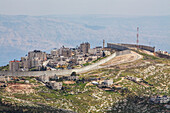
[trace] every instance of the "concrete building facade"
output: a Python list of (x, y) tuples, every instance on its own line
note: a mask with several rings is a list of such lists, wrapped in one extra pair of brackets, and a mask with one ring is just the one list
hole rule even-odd
[(21, 67), (26, 70), (27, 69), (28, 70), (32, 68), (39, 69), (43, 66), (43, 62), (47, 60), (47, 56), (46, 53), (39, 50), (36, 50), (28, 52), (28, 56), (24, 57), (21, 57)]
[(20, 61), (14, 60), (15, 61), (10, 61), (9, 64), (9, 70), (13, 72), (19, 71), (20, 69)]
[(50, 81), (49, 84), (52, 89), (57, 90), (61, 90), (62, 88), (62, 82)]
[(90, 48), (90, 43), (87, 42), (85, 43), (80, 44), (80, 48), (81, 52), (85, 54), (89, 52), (88, 51)]
[(54, 56), (58, 56), (59, 55), (59, 51), (57, 49), (53, 49), (52, 51), (51, 49), (51, 55)]
[(108, 86), (111, 86), (113, 83), (113, 79), (109, 79), (111, 80), (104, 80), (103, 83)]
[(59, 51), (59, 56), (70, 57), (72, 57), (72, 50), (69, 48), (65, 48), (64, 46), (60, 48)]

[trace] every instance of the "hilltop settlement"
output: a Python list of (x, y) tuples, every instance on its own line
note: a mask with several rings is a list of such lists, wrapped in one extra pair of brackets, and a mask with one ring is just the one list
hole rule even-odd
[(9, 62), (9, 65), (1, 67), (0, 70), (0, 112), (56, 112), (71, 113), (76, 112), (80, 113), (85, 112), (89, 113), (93, 112), (97, 112), (101, 113), (106, 112), (141, 112), (139, 113), (148, 112), (169, 112), (170, 108), (169, 79), (170, 75), (170, 66), (169, 53), (160, 51), (155, 52), (155, 47), (146, 46), (144, 45), (107, 43), (107, 47), (105, 47), (105, 42), (103, 39), (103, 46), (98, 46), (94, 48), (90, 48), (90, 43), (86, 42), (81, 44), (75, 48), (68, 48), (63, 46), (58, 49), (53, 49), (50, 54), (48, 54), (39, 50), (30, 51), (25, 57), (21, 57), (21, 60), (14, 60)]
[(10, 61), (9, 64), (9, 71), (14, 71), (12, 72), (19, 71), (40, 71), (51, 70), (68, 69), (79, 68), (87, 65), (92, 62), (94, 62), (99, 59), (106, 56), (110, 55), (112, 51), (106, 48), (101, 47), (103, 46), (98, 46), (92, 49), (90, 47), (90, 43), (86, 42), (85, 43), (81, 43), (80, 46), (75, 47), (77, 48), (68, 48), (64, 46), (60, 47), (62, 48), (56, 49), (56, 48), (52, 50), (50, 54), (48, 54), (39, 50), (30, 51), (25, 57), (21, 57), (21, 59), (20, 61), (16, 60)]

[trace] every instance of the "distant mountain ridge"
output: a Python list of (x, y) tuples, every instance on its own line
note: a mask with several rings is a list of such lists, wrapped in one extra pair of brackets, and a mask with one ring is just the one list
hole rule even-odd
[(48, 51), (54, 48), (58, 48), (64, 45), (67, 47), (74, 47), (82, 42), (87, 42), (87, 41), (91, 43), (92, 47), (102, 45), (102, 41), (104, 38), (107, 42), (122, 43), (136, 43), (136, 28), (138, 25), (140, 29), (139, 36), (140, 44), (142, 44), (154, 46), (158, 49), (166, 50), (170, 52), (170, 16), (154, 17), (143, 17), (129, 18), (117, 17), (98, 15), (72, 16), (34, 16), (18, 15), (14, 16), (10, 15), (0, 15), (0, 65), (4, 65), (8, 63), (8, 61), (14, 59), (18, 59), (26, 54), (29, 50), (39, 49), (43, 51)]

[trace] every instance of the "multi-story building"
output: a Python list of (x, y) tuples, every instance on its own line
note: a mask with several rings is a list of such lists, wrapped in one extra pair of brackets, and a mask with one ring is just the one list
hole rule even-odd
[(43, 65), (43, 60), (41, 60), (37, 57), (33, 57), (35, 58), (30, 59), (29, 64), (30, 67), (28, 68), (35, 68), (39, 70), (40, 70)]
[(28, 52), (28, 56), (24, 57), (21, 58), (21, 67), (24, 69), (31, 69), (32, 68), (39, 69), (43, 66), (43, 62), (47, 60), (47, 56), (46, 53), (39, 50), (36, 50)]
[(90, 48), (90, 44), (87, 42), (85, 43), (80, 44), (80, 48), (81, 52), (85, 54), (89, 52), (88, 51)]
[(9, 70), (13, 72), (19, 71), (20, 69), (20, 61), (14, 60), (15, 61), (10, 61), (9, 64)]
[(24, 70), (28, 70), (29, 66), (29, 61), (28, 56), (24, 56), (26, 57), (21, 57), (21, 66)]
[(28, 53), (28, 58), (31, 59), (35, 58), (36, 57), (40, 60), (44, 61), (48, 59), (47, 58), (46, 53), (39, 50), (35, 50)]
[(59, 51), (59, 56), (70, 57), (72, 57), (72, 50), (69, 48), (65, 48), (64, 46), (60, 48)]
[(76, 64), (78, 64), (78, 65), (86, 63), (84, 58), (83, 55), (78, 55), (74, 58), (76, 59)]
[(94, 49), (96, 49), (96, 56), (102, 56), (103, 52), (102, 50), (102, 46), (98, 46)]
[(43, 65), (43, 61), (46, 61), (47, 60), (47, 56), (46, 53), (39, 50), (35, 50), (28, 53), (28, 59), (29, 61), (28, 66), (29, 68), (33, 68), (40, 69)]
[(58, 56), (59, 54), (58, 55), (59, 51), (58, 49), (54, 49), (51, 51), (51, 55), (54, 56)]
[(101, 56), (102, 56), (103, 52), (103, 48), (100, 46), (95, 47), (97, 48), (89, 49), (88, 51), (90, 55)]

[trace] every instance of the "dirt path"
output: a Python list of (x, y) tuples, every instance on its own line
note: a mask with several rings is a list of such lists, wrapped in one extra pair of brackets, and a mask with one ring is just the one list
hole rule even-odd
[(113, 84), (117, 84), (123, 81), (124, 79), (124, 77), (122, 77), (121, 80), (118, 81)]
[(129, 54), (118, 56), (117, 56), (109, 61), (101, 65), (99, 65), (103, 68), (104, 68), (116, 65), (126, 63), (135, 61), (140, 59), (144, 57), (143, 56), (138, 54), (138, 53), (131, 51), (131, 53)]

